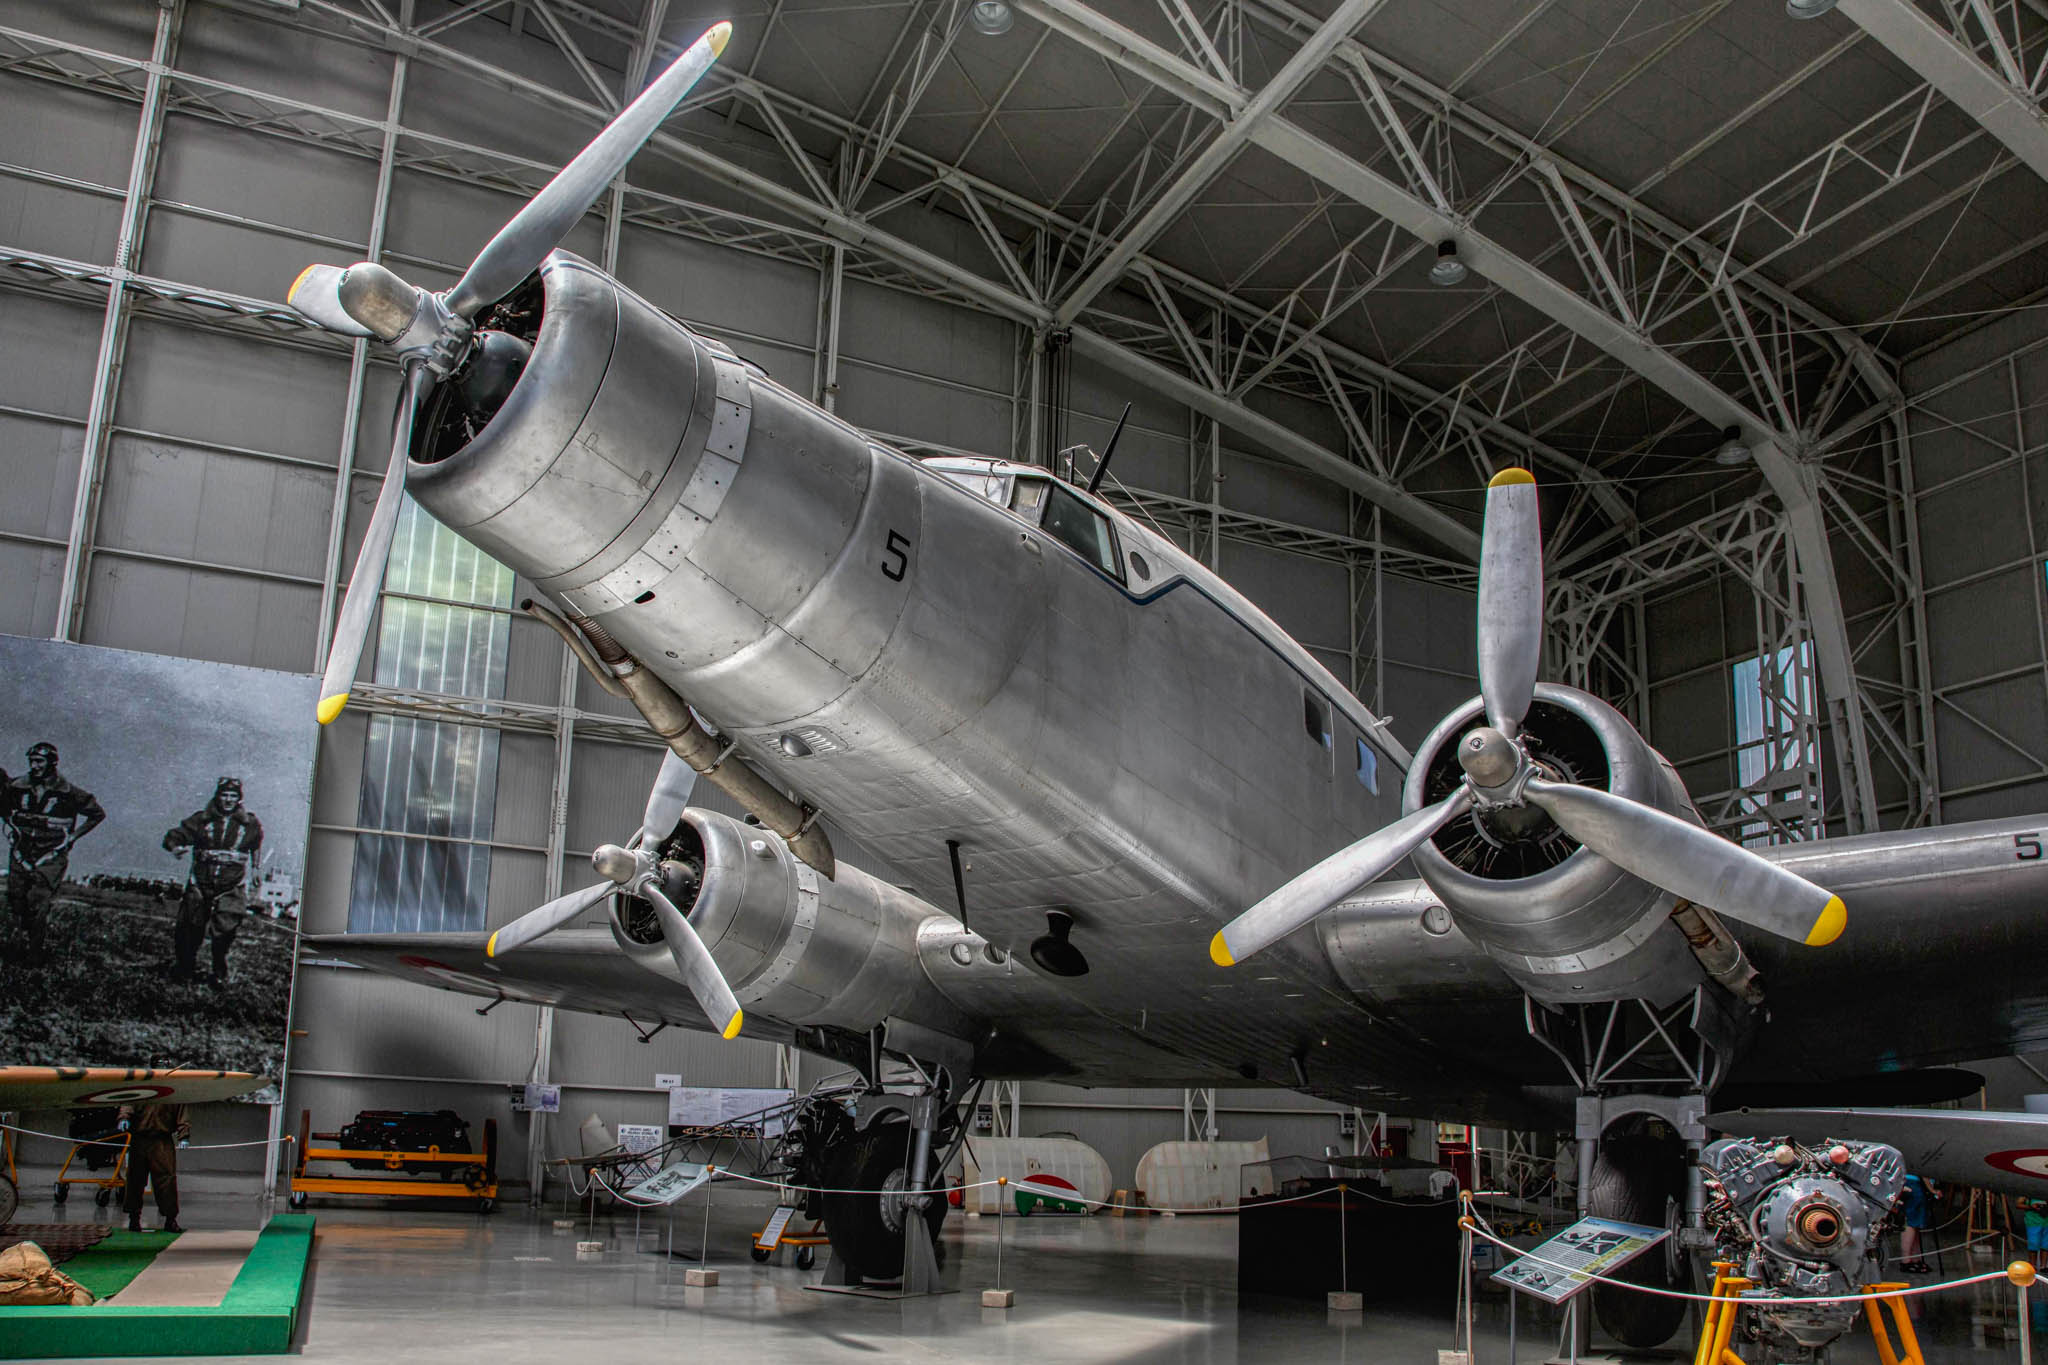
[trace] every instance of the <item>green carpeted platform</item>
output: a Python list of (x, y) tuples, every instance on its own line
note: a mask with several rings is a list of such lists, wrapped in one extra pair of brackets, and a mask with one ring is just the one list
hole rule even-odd
[(156, 1256), (173, 1242), (179, 1234), (160, 1232), (133, 1233), (118, 1229), (62, 1263), (58, 1269), (92, 1292), (96, 1299), (106, 1299), (128, 1285)]
[[(219, 1307), (123, 1307), (117, 1301), (85, 1307), (36, 1307), (0, 1309), (0, 1359), (109, 1356), (280, 1354), (290, 1349), (316, 1220), (309, 1214), (285, 1214), (274, 1217), (263, 1230)], [(165, 1235), (115, 1233), (93, 1250), (111, 1252), (105, 1265), (80, 1274), (88, 1257), (82, 1256), (61, 1268), (99, 1295), (103, 1291), (97, 1277), (113, 1288), (128, 1284), (171, 1239)]]

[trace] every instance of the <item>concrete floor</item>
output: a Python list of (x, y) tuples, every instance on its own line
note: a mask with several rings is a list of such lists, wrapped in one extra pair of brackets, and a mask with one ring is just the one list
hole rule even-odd
[[(1436, 1364), (1436, 1350), (1452, 1343), (1449, 1315), (1376, 1307), (1364, 1314), (1330, 1314), (1317, 1302), (1240, 1298), (1235, 1291), (1236, 1225), (1233, 1217), (1004, 1219), (1003, 1283), (1018, 1293), (1015, 1309), (983, 1310), (978, 1290), (994, 1284), (998, 1219), (948, 1218), (946, 1279), (964, 1292), (900, 1303), (805, 1291), (820, 1272), (752, 1264), (745, 1250), (769, 1206), (759, 1195), (720, 1185), (710, 1207), (710, 1261), (722, 1274), (715, 1289), (685, 1288), (686, 1261), (662, 1256), (664, 1220), (643, 1215), (637, 1239), (630, 1212), (557, 1231), (562, 1208), (505, 1207), (488, 1218), (424, 1206), (314, 1204), (319, 1226), (298, 1350), (309, 1360), (385, 1365), (398, 1361), (591, 1364), (655, 1359), (744, 1359), (1191, 1363), (1210, 1365), (1269, 1360)], [(2012, 1290), (2001, 1287), (1918, 1301), (1921, 1339), (1929, 1364), (2019, 1361), (2018, 1341), (2001, 1340), (1995, 1327), (2015, 1320)], [(195, 1181), (181, 1221), (192, 1228), (259, 1226), (267, 1206), (261, 1198)], [(1506, 1362), (1505, 1298), (1483, 1291), (1478, 1308), (1479, 1362)], [(1556, 1320), (1531, 1313), (1526, 1301), (1520, 1319), (1521, 1363), (1544, 1360)], [(43, 1197), (24, 1203), (23, 1221), (119, 1217), (76, 1199), (59, 1211)], [(674, 1246), (694, 1253), (704, 1235), (704, 1210), (694, 1194), (679, 1207)], [(1837, 1346), (1835, 1365), (1865, 1365), (1878, 1359), (1865, 1332)], [(594, 1259), (579, 1259), (575, 1243), (595, 1237), (606, 1249)], [(1638, 1360), (1692, 1359), (1676, 1345)], [(2036, 1338), (2048, 1348), (2048, 1318), (2041, 1318)]]

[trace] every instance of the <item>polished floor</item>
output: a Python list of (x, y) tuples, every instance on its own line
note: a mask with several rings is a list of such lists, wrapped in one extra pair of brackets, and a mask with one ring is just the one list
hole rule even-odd
[[(805, 1291), (820, 1273), (751, 1263), (745, 1251), (768, 1206), (760, 1197), (720, 1186), (708, 1213), (693, 1194), (669, 1221), (623, 1213), (557, 1230), (564, 1209), (502, 1208), (490, 1217), (425, 1207), (314, 1205), (320, 1220), (298, 1349), (308, 1360), (382, 1365), (405, 1361), (615, 1365), (638, 1360), (1146, 1362), (1218, 1365), (1241, 1361), (1411, 1362), (1437, 1365), (1437, 1350), (1454, 1344), (1448, 1315), (1376, 1307), (1365, 1314), (1331, 1314), (1320, 1303), (1241, 1297), (1235, 1292), (1236, 1225), (1231, 1217), (1002, 1219), (1003, 1283), (1018, 1295), (1012, 1310), (983, 1310), (978, 1291), (996, 1283), (998, 1219), (948, 1219), (946, 1279), (964, 1292), (898, 1303)], [(2002, 1286), (1919, 1301), (1918, 1317), (1929, 1364), (2019, 1361), (2013, 1291)], [(259, 1197), (200, 1184), (187, 1194), (187, 1227), (256, 1226), (267, 1208)], [(1507, 1362), (1505, 1299), (1482, 1292), (1476, 1332), (1480, 1365)], [(1548, 1359), (1557, 1327), (1524, 1309), (1519, 1321), (1520, 1365)], [(667, 1246), (693, 1256), (706, 1241), (722, 1282), (707, 1290), (683, 1285), (688, 1260), (663, 1254)], [(76, 1199), (59, 1211), (42, 1198), (26, 1201), (24, 1220), (118, 1216)], [(1867, 1332), (1837, 1346), (1834, 1365), (1877, 1361)], [(1642, 1359), (1691, 1359), (1676, 1346)], [(583, 1239), (604, 1242), (595, 1257), (578, 1256)], [(2041, 1320), (2035, 1340), (2048, 1350), (2048, 1320)]]

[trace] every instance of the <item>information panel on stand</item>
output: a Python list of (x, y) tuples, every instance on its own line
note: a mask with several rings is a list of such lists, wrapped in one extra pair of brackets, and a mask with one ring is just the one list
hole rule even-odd
[(1493, 1280), (1556, 1305), (1595, 1282), (1593, 1276), (1609, 1276), (1622, 1265), (1670, 1236), (1669, 1230), (1599, 1218), (1588, 1218), (1578, 1221), (1491, 1275)]

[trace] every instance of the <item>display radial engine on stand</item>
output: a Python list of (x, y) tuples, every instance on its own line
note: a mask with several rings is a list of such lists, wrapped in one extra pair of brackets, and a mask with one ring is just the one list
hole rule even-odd
[[(1670, 765), (1615, 711), (1584, 692), (1536, 683), (1543, 624), (1539, 487), (1525, 470), (1502, 470), (1488, 491), (1478, 604), (1481, 695), (1439, 723), (1416, 756), (1306, 648), (1206, 566), (1068, 477), (1004, 460), (957, 456), (921, 462), (872, 439), (557, 245), (725, 46), (723, 23), (694, 42), (481, 250), (453, 290), (430, 294), (375, 263), (312, 267), (291, 286), (291, 303), (316, 325), (391, 348), (405, 373), (385, 483), (337, 625), (319, 710), (331, 721), (359, 668), (402, 496), (536, 586), (528, 605), (607, 691), (630, 702), (669, 750), (636, 829), (592, 856), (597, 880), (488, 933), (315, 938), (320, 951), (455, 990), (799, 1044), (860, 1071), (860, 1103), (809, 1106), (799, 1183), (830, 1189), (836, 1275), (931, 1282), (943, 1204), (930, 1193), (976, 1079), (1034, 1077), (1116, 1087), (1270, 1083), (1377, 1110), (1577, 1131), (1588, 1212), (1681, 1227), (1670, 1247), (1711, 1248), (1705, 1191), (1691, 1171), (1716, 1087), (1862, 1077), (1834, 1102), (1887, 1105), (1938, 1064), (2048, 1045), (2043, 817), (1746, 850), (1706, 832)], [(1600, 1319), (1630, 1345), (1654, 1346), (1676, 1327), (1672, 1302), (1600, 1287)], [(1354, 745), (1405, 772), (1405, 814), (1345, 771)], [(888, 883), (836, 858), (829, 825), (888, 861)], [(698, 779), (725, 791), (750, 822), (685, 808)], [(1931, 1176), (1982, 1182), (2005, 1148)], [(1917, 1009), (1872, 1011), (1870, 1000), (1911, 991)], [(1424, 881), (1374, 882), (1406, 856)]]

